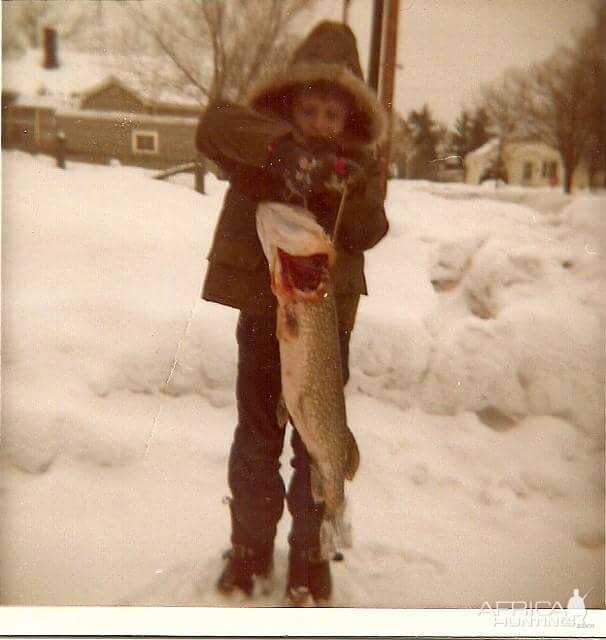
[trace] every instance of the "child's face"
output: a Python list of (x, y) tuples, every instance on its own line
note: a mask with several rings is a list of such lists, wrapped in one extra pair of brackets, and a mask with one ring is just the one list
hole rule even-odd
[(347, 116), (347, 106), (337, 97), (327, 96), (312, 93), (306, 94), (297, 94), (293, 101), (293, 124), (301, 135), (305, 138), (337, 138), (344, 132)]

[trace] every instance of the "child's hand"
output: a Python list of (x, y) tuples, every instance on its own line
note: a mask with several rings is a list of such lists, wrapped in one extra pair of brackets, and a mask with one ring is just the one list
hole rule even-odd
[(303, 198), (307, 195), (321, 190), (323, 183), (327, 176), (323, 176), (325, 164), (305, 148), (290, 138), (285, 137), (277, 140), (270, 146), (267, 167), (270, 172), (280, 177), (293, 193)]
[(357, 182), (362, 174), (362, 168), (352, 161), (339, 157), (333, 153), (322, 153), (314, 154), (290, 138), (284, 137), (274, 142), (270, 147), (267, 165), (270, 172), (281, 177), (291, 191), (302, 198), (317, 193), (329, 191), (342, 192)]
[(346, 189), (350, 189), (354, 187), (362, 181), (364, 177), (364, 172), (362, 166), (355, 162), (349, 159), (332, 155), (327, 158), (331, 163), (332, 170), (329, 182), (329, 187), (334, 191), (342, 192)]

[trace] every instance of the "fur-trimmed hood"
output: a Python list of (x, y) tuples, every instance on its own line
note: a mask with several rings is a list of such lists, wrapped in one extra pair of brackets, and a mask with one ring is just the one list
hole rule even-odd
[(287, 68), (270, 76), (253, 87), (249, 94), (247, 102), (250, 106), (259, 111), (272, 114), (284, 119), (290, 119), (292, 96), (295, 87), (319, 81), (326, 81), (333, 83), (350, 96), (354, 105), (347, 122), (343, 136), (343, 146), (351, 148), (367, 147), (381, 141), (385, 135), (387, 127), (387, 120), (385, 112), (376, 95), (364, 82), (358, 55), (355, 37), (350, 28), (340, 23), (325, 21), (318, 24), (296, 50)]

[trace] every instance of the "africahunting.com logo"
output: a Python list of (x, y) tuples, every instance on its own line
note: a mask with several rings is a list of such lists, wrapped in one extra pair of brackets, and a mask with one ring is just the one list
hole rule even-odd
[(579, 589), (575, 588), (572, 595), (569, 599), (565, 609), (559, 601), (552, 602), (548, 601), (497, 601), (495, 608), (487, 602), (483, 603), (478, 615), (493, 615), (493, 626), (518, 627), (556, 627), (593, 628), (594, 624), (585, 622), (587, 611), (585, 607), (585, 599), (593, 587), (583, 596), (579, 596)]

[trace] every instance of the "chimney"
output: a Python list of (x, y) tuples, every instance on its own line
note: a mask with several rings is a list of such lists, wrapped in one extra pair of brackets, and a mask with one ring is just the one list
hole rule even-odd
[(43, 31), (43, 40), (44, 52), (43, 67), (46, 69), (54, 69), (59, 67), (57, 52), (57, 34), (56, 30), (48, 27), (45, 27)]

